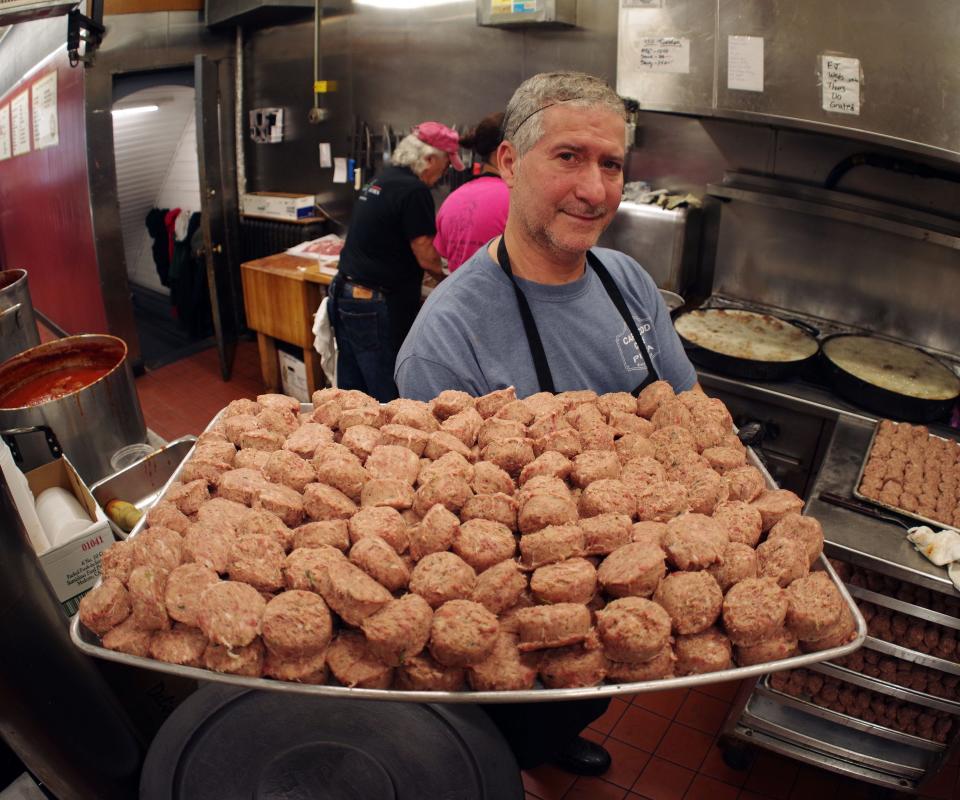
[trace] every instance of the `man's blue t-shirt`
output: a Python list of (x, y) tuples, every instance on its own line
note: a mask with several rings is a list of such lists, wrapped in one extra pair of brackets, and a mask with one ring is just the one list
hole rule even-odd
[[(456, 389), (478, 396), (513, 385), (519, 399), (541, 391), (512, 285), (484, 246), (429, 295), (399, 353), (394, 374), (401, 397), (428, 401), (444, 390)], [(593, 269), (588, 266), (582, 279), (563, 285), (540, 284), (517, 278), (537, 325), (557, 391), (592, 389), (599, 393), (634, 390), (647, 376), (647, 369), (634, 339)], [(675, 332), (668, 311), (652, 279), (633, 259), (618, 251), (595, 247), (593, 251), (610, 273), (633, 316), (658, 374), (678, 392), (691, 389), (697, 377)]]

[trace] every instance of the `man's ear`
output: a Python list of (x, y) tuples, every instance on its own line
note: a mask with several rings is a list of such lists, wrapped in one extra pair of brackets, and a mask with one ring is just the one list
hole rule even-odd
[(516, 149), (510, 141), (502, 141), (499, 146), (497, 152), (497, 159), (501, 177), (508, 186), (512, 188), (519, 160)]

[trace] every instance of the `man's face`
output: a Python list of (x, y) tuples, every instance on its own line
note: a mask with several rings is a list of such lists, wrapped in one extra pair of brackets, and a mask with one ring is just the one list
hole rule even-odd
[(419, 176), (422, 181), (432, 188), (435, 185), (445, 172), (450, 164), (449, 157), (445, 155), (431, 155), (427, 157), (428, 165)]
[(502, 176), (510, 188), (510, 218), (521, 226), (518, 231), (557, 256), (582, 254), (595, 244), (617, 210), (622, 196), (624, 152), (624, 122), (615, 112), (604, 108), (586, 108), (560, 104), (542, 111), (543, 135), (534, 147), (519, 161), (511, 142), (502, 142), (499, 153)]

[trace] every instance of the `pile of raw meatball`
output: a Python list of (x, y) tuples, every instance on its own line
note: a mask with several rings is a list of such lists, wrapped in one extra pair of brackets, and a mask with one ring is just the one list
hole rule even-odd
[(822, 551), (822, 531), (816, 520), (800, 515), (802, 501), (790, 491), (767, 489), (761, 472), (749, 465), (724, 403), (695, 390), (676, 395), (667, 383), (657, 381), (638, 395), (576, 391), (517, 399), (512, 387), (477, 398), (445, 390), (430, 403), (401, 399), (382, 405), (360, 392), (326, 388), (313, 395), (313, 410), (302, 412), (295, 399), (273, 394), (232, 402), (199, 441), (180, 478), (147, 516), (147, 528), (103, 554), (102, 583), (81, 602), (80, 619), (108, 648), (177, 664), (279, 680), (412, 690), (509, 690), (580, 687), (711, 672), (844, 644), (855, 634), (854, 618), (826, 573), (809, 571)]
[(942, 743), (948, 742), (953, 726), (953, 717), (948, 713), (910, 703), (857, 687), (844, 681), (802, 668), (773, 673), (768, 680), (772, 689), (803, 699), (830, 710), (903, 733)]
[(886, 505), (951, 526), (960, 527), (960, 443), (931, 435), (925, 426), (881, 420), (864, 469), (859, 491), (865, 496)]

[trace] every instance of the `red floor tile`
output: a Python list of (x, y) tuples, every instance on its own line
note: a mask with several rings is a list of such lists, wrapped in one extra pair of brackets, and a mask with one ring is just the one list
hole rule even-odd
[(650, 800), (677, 800), (683, 797), (695, 777), (695, 772), (654, 756), (650, 761), (634, 786), (632, 792)]
[(695, 771), (699, 769), (711, 746), (713, 741), (712, 737), (694, 729), (675, 722), (670, 727), (663, 737), (656, 751), (655, 755), (679, 765)]
[(683, 800), (735, 800), (740, 792), (738, 787), (719, 781), (699, 773), (694, 779), (684, 796)]
[(644, 693), (634, 696), (632, 705), (644, 708), (668, 719), (673, 719), (678, 710), (686, 699), (689, 693), (689, 689), (673, 689), (656, 692)]
[(626, 789), (608, 782), (602, 778), (584, 777), (579, 777), (564, 796), (562, 800), (623, 800), (627, 793)]
[(610, 769), (603, 775), (604, 779), (626, 789), (632, 787), (651, 757), (650, 754), (630, 745), (609, 737), (604, 744), (612, 760)]
[(642, 708), (631, 706), (625, 712), (610, 734), (614, 738), (650, 753), (654, 752), (660, 741), (670, 724), (668, 720)]
[(790, 800), (807, 800), (814, 798), (825, 800), (834, 796), (840, 777), (834, 773), (804, 764), (799, 767), (795, 782), (790, 795)]
[(710, 684), (699, 687), (692, 691), (698, 691), (711, 697), (729, 702), (733, 701), (741, 685), (742, 681), (729, 681), (720, 683)]
[(691, 691), (674, 717), (675, 721), (680, 722), (712, 736), (719, 732), (730, 710), (730, 705), (724, 701), (705, 695), (695, 691)]
[(741, 786), (745, 783), (748, 776), (748, 770), (734, 770), (723, 761), (722, 751), (718, 744), (714, 741), (700, 768), (700, 773), (727, 783), (737, 786)]
[(792, 790), (799, 768), (799, 763), (795, 761), (764, 750), (759, 750), (746, 782), (742, 788), (776, 800), (788, 800)]
[(599, 732), (605, 734), (609, 734), (629, 707), (626, 703), (618, 698), (613, 698), (607, 711), (599, 718), (591, 723), (590, 727)]
[(924, 798), (935, 798), (935, 800), (950, 800), (955, 796), (955, 788), (958, 780), (957, 765), (946, 765), (941, 771), (920, 788)]
[(527, 792), (535, 795), (542, 800), (560, 800), (573, 784), (576, 776), (549, 765), (544, 765), (530, 770), (523, 770), (522, 777), (524, 787)]

